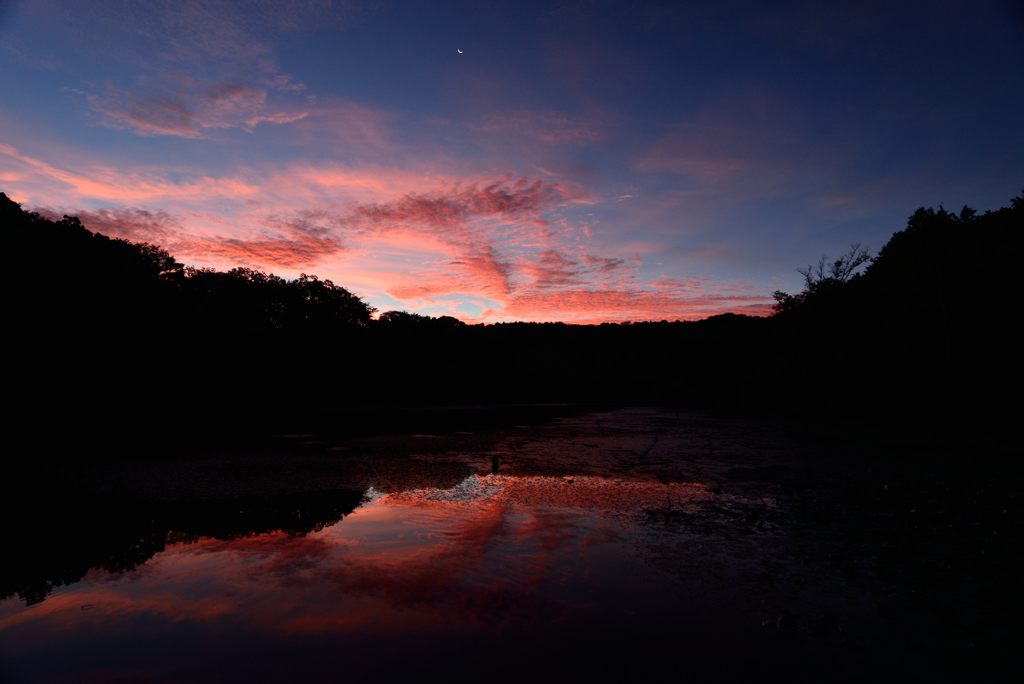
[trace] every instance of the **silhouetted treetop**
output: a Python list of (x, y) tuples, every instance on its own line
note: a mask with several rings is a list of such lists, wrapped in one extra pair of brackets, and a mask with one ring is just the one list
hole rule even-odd
[[(182, 325), (236, 332), (332, 333), (369, 325), (374, 309), (346, 289), (305, 273), (293, 281), (242, 266), (223, 272), (207, 268), (185, 267), (163, 248), (147, 243), (135, 243), (90, 232), (76, 217), (66, 216), (55, 222), (23, 209), (4, 194), (0, 194), (0, 212), (8, 244), (20, 258), (7, 263), (4, 275), (9, 293), (18, 301), (21, 313), (35, 320), (28, 327), (43, 325), (105, 326), (127, 332)], [(45, 272), (39, 272), (39, 262), (45, 264)]]
[(1020, 256), (1024, 237), (1024, 199), (1012, 198), (1010, 207), (981, 213), (965, 206), (957, 214), (942, 208), (919, 208), (909, 217), (906, 228), (895, 233), (873, 259), (858, 244), (833, 262), (824, 257), (816, 266), (798, 270), (804, 277), (804, 289), (795, 295), (776, 291), (775, 313), (808, 315), (815, 310), (844, 315), (851, 306), (901, 311), (908, 315), (961, 315), (987, 311), (995, 316), (1022, 289), (1015, 261)]
[(466, 327), (465, 323), (451, 316), (434, 317), (403, 311), (393, 310), (382, 313), (377, 320), (378, 325), (390, 329), (409, 331), (431, 329), (435, 330), (444, 329), (456, 329)]
[(858, 274), (857, 270), (865, 263), (871, 259), (870, 253), (858, 244), (853, 244), (847, 252), (832, 261), (824, 254), (817, 265), (797, 270), (804, 276), (806, 288), (812, 290), (828, 282), (845, 283)]
[(797, 270), (804, 277), (804, 289), (794, 296), (780, 290), (773, 293), (776, 302), (773, 309), (776, 314), (791, 312), (797, 309), (808, 305), (809, 300), (818, 300), (832, 296), (852, 280), (860, 276), (858, 269), (871, 260), (870, 253), (859, 244), (853, 244), (847, 252), (833, 260), (823, 254), (817, 265), (811, 265)]

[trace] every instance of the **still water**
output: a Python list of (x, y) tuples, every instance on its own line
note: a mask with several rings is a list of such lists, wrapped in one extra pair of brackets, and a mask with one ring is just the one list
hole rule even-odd
[(880, 590), (858, 561), (837, 567), (834, 535), (795, 518), (778, 474), (801, 467), (797, 448), (764, 430), (641, 411), (623, 411), (464, 437), (415, 435), (385, 442), (342, 444), (297, 435), (313, 460), (271, 454), (269, 459), (161, 465), (141, 476), (115, 467), (86, 488), (104, 491), (75, 500), (37, 526), (7, 519), (9, 555), (0, 577), (0, 680), (23, 682), (337, 681), (352, 676), (387, 680), (416, 676), (462, 680), (572, 679), (612, 674), (636, 679), (714, 675), (792, 679), (796, 673), (839, 680), (873, 670), (872, 660), (901, 662), (921, 632), (914, 621), (897, 622), (879, 610)]
[[(591, 648), (607, 647), (668, 620), (687, 603), (673, 575), (648, 561), (649, 546), (665, 527), (664, 510), (685, 511), (717, 500), (701, 483), (668, 483), (588, 476), (507, 476), (490, 474), (470, 475), (453, 487), (416, 489), (387, 493), (369, 487), (359, 505), (340, 520), (304, 535), (272, 532), (230, 539), (201, 538), (172, 544), (128, 573), (93, 569), (77, 584), (59, 588), (33, 606), (12, 598), (0, 604), (0, 626), (8, 675), (29, 680), (99, 681), (120, 678), (187, 680), (275, 676), (412, 671), (436, 659), (458, 672), (471, 663), (493, 667), (517, 652), (571, 658), (599, 656), (561, 651), (560, 641)], [(57, 643), (61, 657), (48, 658)]]

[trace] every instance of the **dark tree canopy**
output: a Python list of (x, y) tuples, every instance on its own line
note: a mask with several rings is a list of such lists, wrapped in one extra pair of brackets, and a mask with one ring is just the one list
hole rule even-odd
[(91, 232), (73, 216), (51, 222), (0, 195), (0, 220), (9, 251), (2, 274), (13, 369), (7, 390), (16, 409), (15, 424), (47, 431), (55, 416), (78, 427), (62, 431), (71, 439), (129, 440), (132, 433), (184, 438), (201, 431), (295, 425), (340, 406), (538, 402), (663, 402), (702, 407), (754, 407), (845, 415), (905, 416), (995, 415), (1001, 410), (996, 397), (1021, 378), (1015, 316), (1021, 290), (1017, 260), (1024, 249), (1024, 199), (1014, 197), (1010, 207), (991, 211), (919, 209), (873, 258), (860, 246), (801, 270), (805, 286), (799, 294), (776, 293), (776, 315), (766, 318), (728, 314), (701, 321), (586, 325), (535, 322), (469, 326), (450, 316), (432, 317), (397, 310), (380, 314), (345, 288), (310, 274), (290, 280), (242, 266), (226, 271), (185, 266), (158, 246), (113, 239)]
[[(32, 303), (31, 310), (40, 317), (71, 315), (77, 323), (85, 323), (87, 319), (125, 328), (125, 333), (155, 324), (168, 325), (197, 324), (204, 327), (256, 331), (337, 333), (345, 328), (367, 326), (374, 310), (354, 294), (328, 280), (304, 274), (292, 281), (241, 266), (226, 272), (184, 266), (163, 248), (150, 244), (114, 239), (89, 231), (77, 218), (67, 216), (55, 222), (21, 210), (19, 205), (0, 192), (0, 210), (8, 243), (20, 260), (9, 260), (6, 270), (7, 288), (14, 288), (17, 300)], [(41, 300), (22, 288), (32, 287), (37, 295), (48, 294)], [(40, 264), (45, 264), (45, 272), (39, 273)]]

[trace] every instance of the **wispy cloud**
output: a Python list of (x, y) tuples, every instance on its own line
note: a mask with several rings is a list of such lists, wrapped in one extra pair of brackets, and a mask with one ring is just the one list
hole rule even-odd
[[(84, 200), (97, 200), (129, 204), (165, 199), (181, 202), (209, 201), (218, 198), (245, 199), (259, 192), (258, 186), (238, 176), (215, 177), (197, 173), (189, 174), (185, 177), (172, 178), (173, 174), (162, 169), (120, 170), (101, 164), (91, 164), (83, 169), (70, 169), (54, 165), (32, 156), (24, 154), (9, 144), (0, 143), (0, 153), (6, 166), (10, 165), (20, 171), (23, 194), (34, 195), (33, 190), (54, 196), (65, 202), (72, 201), (80, 203)], [(32, 198), (31, 202), (40, 202), (42, 198)]]
[[(94, 2), (79, 6), (55, 6), (44, 0), (31, 6), (29, 12), (63, 42), (74, 46), (92, 68), (79, 74), (81, 80), (68, 92), (80, 92), (102, 125), (129, 130), (141, 136), (203, 137), (216, 129), (235, 128), (251, 132), (259, 125), (292, 123), (308, 116), (304, 95), (305, 85), (281, 68), (275, 53), (275, 38), (285, 32), (315, 25), (313, 17), (324, 16), (318, 3), (297, 2), (265, 3), (261, 2), (213, 3), (204, 0), (156, 1), (129, 7), (117, 2)], [(95, 84), (92, 72), (101, 67), (110, 74), (102, 87)], [(66, 63), (64, 70), (72, 74), (79, 68)], [(124, 66), (130, 67), (130, 75), (125, 75)]]
[(173, 250), (184, 255), (198, 256), (205, 260), (212, 260), (244, 265), (298, 269), (321, 263), (328, 257), (338, 254), (345, 249), (338, 237), (329, 228), (319, 225), (311, 219), (299, 219), (280, 223), (258, 236), (249, 238), (181, 236), (170, 244)]
[(477, 130), (487, 134), (498, 135), (504, 137), (527, 138), (549, 145), (574, 145), (594, 143), (605, 137), (605, 126), (597, 120), (579, 116), (572, 116), (558, 111), (543, 111), (518, 110), (493, 113), (483, 116), (475, 125)]
[(411, 193), (391, 202), (358, 206), (352, 211), (351, 218), (361, 225), (383, 228), (398, 225), (415, 224), (436, 228), (456, 228), (470, 221), (490, 220), (494, 221), (525, 222), (541, 225), (545, 224), (544, 212), (583, 196), (582, 192), (561, 184), (521, 177), (516, 179), (503, 179), (483, 184), (458, 185), (443, 190), (424, 193)]
[(166, 135), (187, 138), (200, 138), (211, 129), (238, 128), (250, 133), (261, 124), (286, 124), (302, 120), (310, 114), (306, 110), (275, 111), (267, 106), (267, 90), (234, 83), (219, 83), (207, 87), (199, 92), (154, 92), (110, 91), (104, 95), (86, 95), (90, 106), (104, 117), (103, 123), (116, 128), (128, 128), (142, 136)]
[(450, 295), (481, 297), (496, 301), (505, 301), (511, 294), (510, 276), (513, 268), (492, 245), (467, 249), (449, 259), (418, 269), (414, 273), (396, 277), (390, 275), (384, 289), (389, 295), (400, 300), (425, 304)]
[[(635, 256), (612, 256), (593, 246), (589, 223), (568, 217), (575, 207), (584, 212), (594, 200), (585, 189), (569, 183), (516, 176), (483, 179), (325, 163), (237, 169), (234, 173), (213, 177), (182, 169), (113, 169), (98, 164), (64, 169), (5, 145), (0, 146), (0, 169), (18, 195), (62, 213), (78, 214), (89, 228), (118, 237), (157, 243), (189, 262), (220, 267), (248, 265), (288, 274), (313, 271), (353, 288), (360, 295), (412, 309), (441, 308), (471, 320), (560, 320), (580, 322), (696, 318), (724, 311), (766, 311), (771, 301), (748, 288), (709, 281), (640, 278), (639, 271), (644, 259), (658, 254), (658, 243), (634, 249)], [(452, 309), (460, 302), (473, 302), (474, 313)]]
[(555, 249), (545, 249), (534, 255), (532, 254), (520, 261), (520, 268), (531, 277), (531, 286), (541, 291), (545, 291), (572, 286), (580, 286), (594, 279), (595, 275), (612, 273), (624, 265), (625, 261), (619, 258), (600, 257), (587, 254), (576, 257), (568, 255)]
[(190, 138), (199, 137), (201, 126), (195, 115), (183, 101), (176, 96), (160, 95), (141, 96), (124, 93), (117, 93), (104, 96), (88, 95), (87, 98), (93, 110), (105, 116), (105, 122), (114, 127), (129, 128), (141, 135), (166, 135)]
[(64, 215), (76, 215), (87, 229), (109, 236), (139, 242), (159, 244), (179, 257), (197, 257), (203, 261), (213, 261), (227, 264), (276, 268), (299, 269), (323, 262), (326, 258), (339, 253), (345, 249), (339, 238), (327, 227), (317, 222), (323, 215), (316, 212), (306, 212), (288, 219), (269, 218), (260, 234), (246, 238), (195, 233), (183, 228), (179, 219), (165, 212), (128, 207), (92, 210), (55, 209), (47, 207), (34, 207), (35, 211), (50, 219), (57, 219)]
[(129, 207), (91, 210), (79, 210), (59, 211), (46, 207), (36, 207), (36, 211), (49, 219), (58, 219), (65, 214), (72, 214), (78, 217), (85, 226), (91, 230), (109, 236), (139, 242), (147, 242), (169, 244), (176, 242), (182, 233), (182, 228), (178, 220), (166, 212), (158, 210), (154, 211)]
[(630, 288), (618, 289), (581, 289), (542, 293), (523, 293), (512, 298), (499, 310), (486, 310), (481, 318), (489, 318), (590, 323), (609, 321), (646, 320), (695, 320), (722, 313), (741, 311), (753, 315), (764, 315), (770, 311), (771, 299), (756, 293), (717, 293), (713, 291), (687, 294), (678, 292)]

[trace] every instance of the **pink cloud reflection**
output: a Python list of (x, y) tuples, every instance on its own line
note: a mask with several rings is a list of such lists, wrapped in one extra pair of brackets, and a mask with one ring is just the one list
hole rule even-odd
[(588, 584), (587, 549), (600, 544), (614, 550), (631, 518), (621, 516), (674, 502), (678, 505), (701, 505), (717, 496), (699, 483), (667, 483), (588, 476), (565, 477), (545, 476), (520, 477), (488, 474), (470, 476), (455, 486), (381, 493), (333, 526), (307, 535), (293, 536), (278, 532), (227, 540), (204, 538), (171, 546), (134, 572), (123, 574), (92, 570), (81, 583), (51, 595), (45, 602), (0, 613), (0, 630), (9, 635), (25, 625), (66, 634), (78, 629), (131, 630), (140, 616), (170, 624), (223, 625), (243, 619), (247, 627), (273, 633), (305, 633), (368, 630), (412, 633), (455, 622), (467, 624), (518, 615), (563, 617), (579, 607), (572, 588)]

